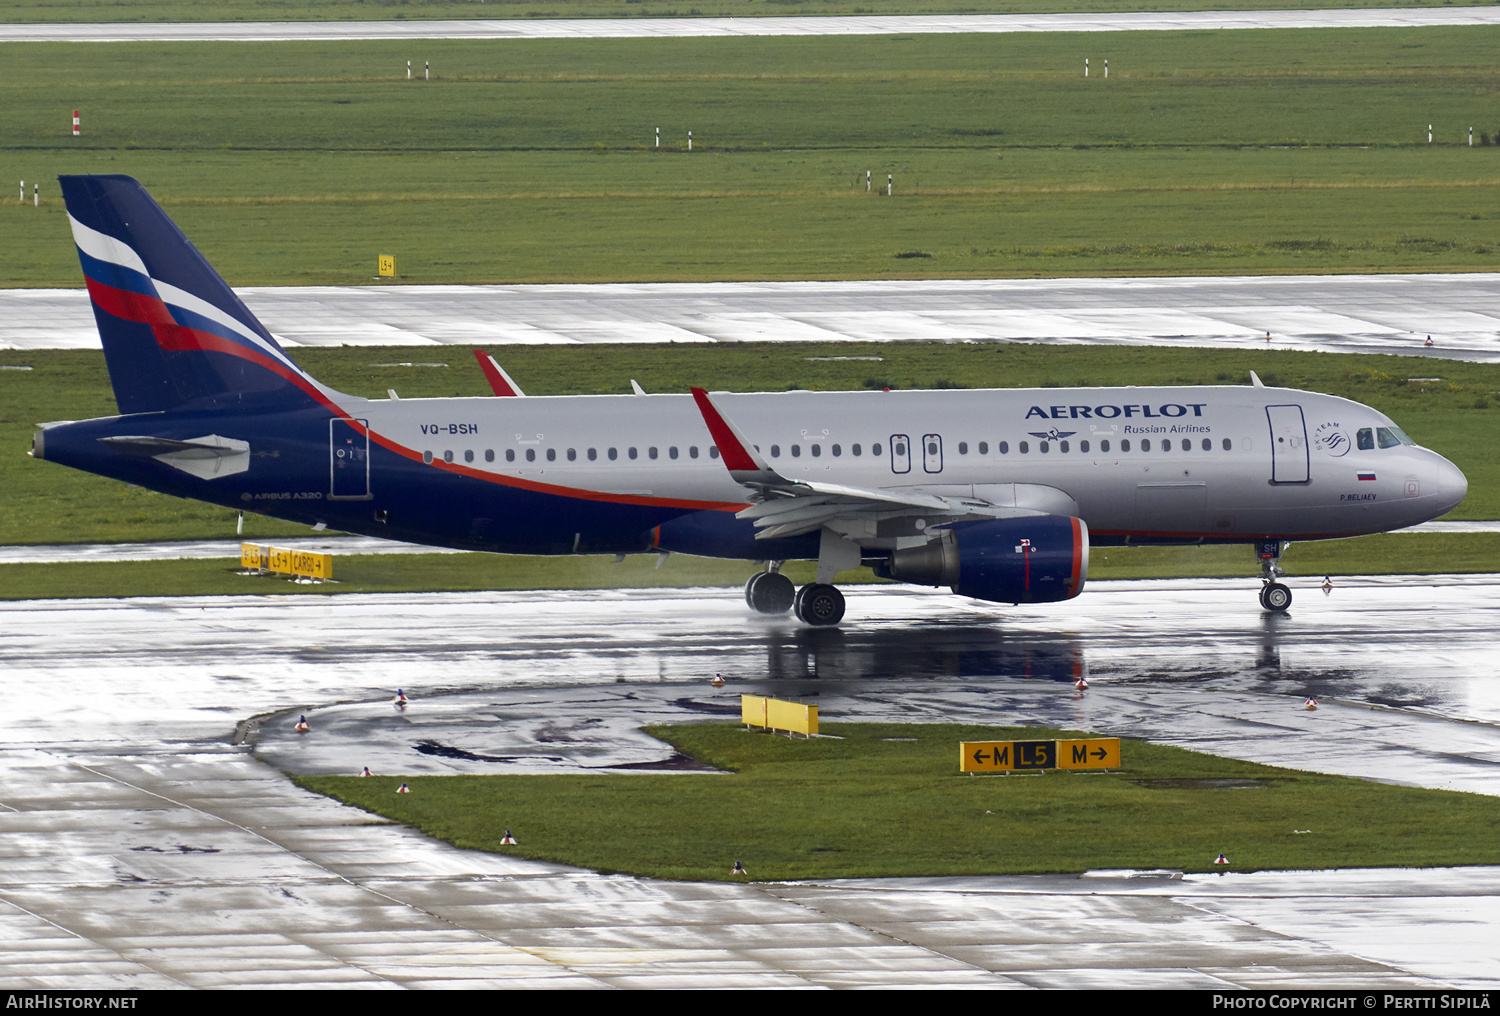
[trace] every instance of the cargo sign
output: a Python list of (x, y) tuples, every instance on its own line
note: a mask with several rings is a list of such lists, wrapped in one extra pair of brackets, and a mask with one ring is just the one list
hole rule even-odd
[(247, 570), (264, 571), (326, 581), (332, 579), (332, 554), (314, 553), (246, 543), (242, 543), (241, 565)]
[(1040, 771), (1050, 769), (1111, 769), (1120, 767), (1119, 738), (1098, 738), (1083, 740), (1061, 740), (970, 742), (960, 742), (960, 772), (997, 772)]

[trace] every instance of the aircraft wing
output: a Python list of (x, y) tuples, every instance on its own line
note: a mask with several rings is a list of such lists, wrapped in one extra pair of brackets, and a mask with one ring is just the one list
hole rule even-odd
[(879, 521), (920, 515), (936, 525), (966, 517), (1005, 518), (1048, 514), (1041, 510), (1013, 505), (998, 505), (979, 497), (952, 496), (921, 491), (868, 488), (787, 478), (772, 468), (732, 422), (721, 413), (706, 390), (693, 387), (692, 393), (730, 475), (752, 492), (754, 503), (736, 516), (754, 520), (758, 539), (780, 539), (828, 528), (854, 538), (875, 535)]

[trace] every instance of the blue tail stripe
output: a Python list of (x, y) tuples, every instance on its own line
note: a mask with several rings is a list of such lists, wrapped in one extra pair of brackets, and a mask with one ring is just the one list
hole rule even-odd
[(156, 295), (157, 291), (151, 279), (132, 269), (96, 258), (78, 248), (78, 254), (84, 275), (88, 278), (112, 287), (144, 295)]

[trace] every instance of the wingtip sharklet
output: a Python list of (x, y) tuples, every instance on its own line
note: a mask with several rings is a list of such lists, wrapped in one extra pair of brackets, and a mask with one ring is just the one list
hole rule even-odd
[(473, 353), (495, 395), (502, 397), (524, 397), (525, 394), (508, 374), (486, 350), (474, 349)]
[(759, 474), (768, 478), (775, 475), (746, 438), (719, 410), (705, 389), (695, 387), (690, 390), (726, 467), (737, 479), (741, 479), (741, 474)]

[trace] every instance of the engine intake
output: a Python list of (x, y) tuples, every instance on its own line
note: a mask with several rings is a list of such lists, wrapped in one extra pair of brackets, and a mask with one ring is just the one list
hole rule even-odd
[(939, 537), (920, 547), (894, 551), (877, 573), (893, 580), (933, 586), (949, 586), (954, 593), (988, 601), (1016, 603), (1054, 602), (1073, 598), (1083, 590), (1088, 566), (1088, 531), (1083, 520), (1070, 516), (1049, 515), (959, 523), (944, 529)]

